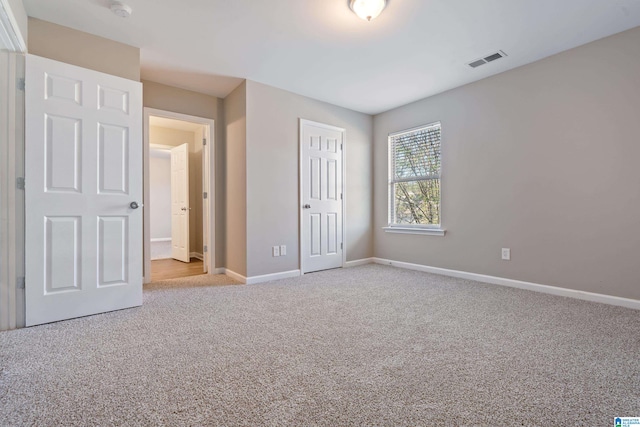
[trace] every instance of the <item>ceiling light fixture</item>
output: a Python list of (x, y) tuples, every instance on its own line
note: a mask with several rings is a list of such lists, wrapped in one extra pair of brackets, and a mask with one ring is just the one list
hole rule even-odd
[(123, 3), (118, 1), (115, 1), (111, 3), (110, 8), (113, 13), (122, 18), (126, 18), (130, 16), (132, 12), (132, 8), (129, 6)]
[(365, 20), (370, 21), (380, 15), (386, 5), (386, 0), (350, 0), (350, 7), (356, 15)]

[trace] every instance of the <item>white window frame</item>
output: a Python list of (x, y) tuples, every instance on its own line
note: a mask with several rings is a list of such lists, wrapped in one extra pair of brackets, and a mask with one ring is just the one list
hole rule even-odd
[[(386, 232), (404, 234), (421, 234), (441, 236), (445, 236), (445, 231), (442, 226), (442, 173), (443, 167), (441, 151), (440, 172), (437, 177), (426, 177), (420, 176), (401, 179), (394, 179), (395, 171), (395, 157), (393, 157), (391, 139), (406, 134), (434, 127), (440, 127), (440, 143), (442, 148), (442, 123), (438, 121), (431, 123), (388, 134), (388, 197), (387, 201), (388, 225), (382, 229)], [(430, 179), (440, 179), (440, 199), (438, 207), (440, 224), (398, 224), (393, 222), (396, 207), (395, 200), (394, 184), (401, 182), (418, 181), (427, 180)]]

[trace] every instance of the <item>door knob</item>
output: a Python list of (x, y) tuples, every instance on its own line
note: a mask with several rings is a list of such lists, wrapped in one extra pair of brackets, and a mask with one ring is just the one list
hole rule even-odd
[(136, 202), (135, 201), (131, 202), (129, 206), (130, 206), (131, 209), (138, 209), (140, 205)]
[(302, 207), (305, 209), (309, 209), (312, 207), (308, 204), (306, 204)]

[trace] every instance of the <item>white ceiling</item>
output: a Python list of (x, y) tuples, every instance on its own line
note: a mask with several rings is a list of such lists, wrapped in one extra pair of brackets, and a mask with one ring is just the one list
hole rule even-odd
[[(459, 86), (640, 25), (640, 0), (388, 0), (388, 7), (372, 23), (361, 20), (349, 9), (347, 0), (125, 0), (133, 9), (132, 16), (124, 20), (108, 11), (109, 0), (25, 0), (26, 11), (31, 16), (136, 46), (141, 48), (142, 74), (144, 79), (224, 97), (245, 78), (363, 112), (375, 114)], [(475, 69), (470, 68), (467, 63), (501, 49), (510, 56)]]

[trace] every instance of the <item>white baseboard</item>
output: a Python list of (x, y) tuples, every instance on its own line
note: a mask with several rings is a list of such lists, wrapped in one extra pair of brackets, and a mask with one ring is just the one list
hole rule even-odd
[(225, 268), (216, 268), (212, 270), (211, 274), (225, 274), (226, 270)]
[(270, 274), (257, 276), (246, 277), (240, 274), (228, 269), (224, 268), (220, 268), (216, 269), (216, 274), (225, 274), (231, 278), (240, 282), (248, 285), (289, 278), (302, 276), (300, 270), (294, 270)]
[(300, 270), (293, 270), (289, 271), (250, 277), (246, 278), (246, 284), (254, 284), (283, 279), (302, 276)]
[(204, 257), (203, 254), (195, 252), (190, 252), (190, 258), (194, 258), (198, 259), (202, 261), (204, 261)]
[(152, 238), (151, 237), (150, 242), (163, 242), (170, 241), (173, 239), (170, 237), (166, 238)]
[(222, 268), (218, 270), (222, 270), (224, 274), (235, 280), (239, 281), (241, 283), (246, 284), (247, 280), (248, 279), (244, 276), (239, 274), (229, 269), (223, 268)]
[(492, 284), (528, 290), (538, 292), (584, 300), (635, 309), (640, 309), (640, 300), (619, 297), (552, 286), (486, 275), (434, 267), (379, 258), (373, 258), (374, 263), (425, 272), (454, 277)]
[(359, 266), (374, 263), (374, 258), (364, 258), (366, 259), (362, 259), (350, 261), (345, 262), (344, 267), (346, 268)]

